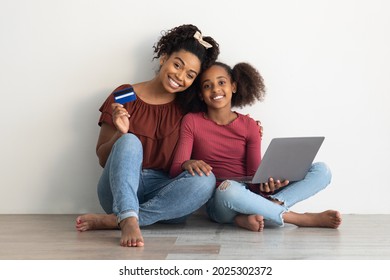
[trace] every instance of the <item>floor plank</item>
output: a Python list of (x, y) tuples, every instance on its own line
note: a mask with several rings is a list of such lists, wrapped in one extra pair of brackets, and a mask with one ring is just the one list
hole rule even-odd
[(337, 230), (316, 228), (300, 228), (290, 225), (283, 227), (266, 228), (263, 232), (257, 233), (238, 228), (232, 225), (222, 225), (211, 222), (201, 213), (196, 213), (184, 224), (176, 225), (156, 224), (142, 229), (146, 247), (140, 248), (124, 248), (119, 245), (120, 230), (103, 230), (78, 233), (74, 227), (74, 222), (77, 215), (0, 215), (0, 260), (116, 260), (127, 259), (150, 260), (212, 260), (233, 259), (258, 260), (262, 259), (275, 260), (371, 260), (390, 260), (390, 215), (343, 215), (343, 224)]

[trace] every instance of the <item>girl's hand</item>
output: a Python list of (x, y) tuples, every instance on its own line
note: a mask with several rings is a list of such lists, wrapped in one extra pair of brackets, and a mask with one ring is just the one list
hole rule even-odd
[(116, 103), (111, 104), (112, 110), (112, 116), (113, 122), (118, 131), (122, 133), (123, 134), (127, 133), (129, 129), (129, 120), (130, 116), (126, 109), (124, 108), (122, 104)]
[(203, 174), (210, 175), (212, 168), (211, 166), (206, 163), (202, 160), (188, 160), (182, 164), (182, 169), (188, 171), (191, 175), (195, 176), (195, 171), (199, 176), (203, 176)]
[(259, 188), (261, 192), (266, 193), (272, 193), (279, 189), (288, 185), (290, 181), (286, 180), (285, 180), (282, 182), (278, 180), (274, 181), (274, 179), (272, 178), (270, 178), (267, 183), (261, 183)]

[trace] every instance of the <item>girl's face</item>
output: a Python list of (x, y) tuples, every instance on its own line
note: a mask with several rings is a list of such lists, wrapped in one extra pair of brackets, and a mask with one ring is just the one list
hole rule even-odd
[(223, 67), (217, 65), (213, 65), (204, 72), (203, 73), (200, 80), (202, 98), (208, 107), (217, 109), (219, 108), (223, 108), (227, 106), (231, 109), (231, 103), (232, 95), (236, 90), (236, 83), (234, 82), (232, 83), (231, 77)]
[(197, 76), (200, 72), (201, 66), (201, 62), (197, 56), (190, 52), (184, 50), (180, 50), (171, 54), (170, 56), (165, 55), (160, 58), (160, 62), (161, 66), (159, 73), (160, 78), (163, 86), (167, 92), (174, 93), (181, 92), (185, 90), (191, 86)]

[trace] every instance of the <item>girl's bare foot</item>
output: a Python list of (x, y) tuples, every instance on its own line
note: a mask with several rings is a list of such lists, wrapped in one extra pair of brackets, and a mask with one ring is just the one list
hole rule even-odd
[(264, 221), (263, 216), (254, 214), (252, 215), (248, 215), (240, 214), (235, 217), (235, 223), (239, 226), (243, 228), (247, 229), (251, 231), (255, 231), (259, 232), (263, 230), (264, 226)]
[(80, 216), (76, 218), (76, 229), (81, 232), (89, 230), (110, 229), (117, 229), (119, 228), (117, 222), (116, 216), (113, 214), (86, 214)]
[(339, 227), (342, 221), (341, 215), (338, 211), (332, 210), (328, 210), (323, 212), (317, 213), (305, 213), (301, 214), (293, 212), (287, 212), (283, 214), (284, 221), (301, 227), (318, 227), (333, 228), (335, 229)]
[(121, 233), (122, 231), (121, 236), (120, 245), (126, 247), (140, 247), (144, 246), (144, 241), (139, 227), (137, 218), (133, 217), (129, 217), (121, 221), (120, 223)]

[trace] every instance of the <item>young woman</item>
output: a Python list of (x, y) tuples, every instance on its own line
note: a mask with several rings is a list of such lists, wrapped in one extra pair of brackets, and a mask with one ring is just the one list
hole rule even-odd
[[(211, 174), (211, 170), (217, 178), (253, 176), (261, 160), (261, 136), (256, 122), (248, 116), (232, 111), (232, 106), (242, 107), (253, 103), (264, 98), (265, 89), (262, 77), (257, 70), (247, 63), (238, 63), (233, 69), (224, 63), (216, 62), (201, 74), (199, 81), (201, 96), (205, 106), (203, 112), (188, 114), (183, 118), (179, 143), (170, 172), (171, 176), (175, 176), (184, 170), (193, 175)], [(282, 226), (285, 222), (300, 226), (337, 228), (341, 222), (341, 214), (337, 211), (329, 210), (319, 213), (307, 213), (301, 214), (289, 211), (290, 207), (322, 190), (331, 182), (331, 172), (324, 163), (314, 163), (306, 176), (302, 181), (292, 182), (287, 181), (280, 182), (269, 179), (268, 183), (256, 185), (249, 185), (230, 180), (217, 183), (217, 187), (213, 196), (207, 203), (207, 212), (211, 219), (220, 223), (233, 223), (252, 231), (262, 231), (264, 226), (264, 220)]]
[[(88, 214), (80, 216), (76, 219), (76, 228), (80, 231), (117, 228), (121, 229), (120, 245), (129, 247), (144, 246), (144, 240), (139, 227), (152, 224), (159, 221), (172, 222), (184, 221), (185, 217), (202, 206), (212, 195), (215, 185), (215, 177), (211, 174), (207, 176), (192, 176), (185, 171), (174, 178), (169, 178), (169, 171), (178, 139), (181, 119), (191, 106), (191, 98), (194, 94), (193, 82), (203, 70), (216, 60), (219, 53), (219, 45), (210, 37), (202, 37), (201, 31), (195, 25), (183, 25), (167, 31), (154, 46), (155, 58), (159, 59), (160, 69), (152, 80), (131, 85), (123, 85), (114, 90), (100, 108), (101, 114), (99, 121), (101, 127), (96, 149), (100, 164), (104, 169), (98, 185), (98, 194), (101, 206), (107, 214)], [(115, 100), (113, 95), (126, 89), (137, 98), (133, 101), (122, 105)]]

